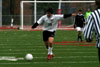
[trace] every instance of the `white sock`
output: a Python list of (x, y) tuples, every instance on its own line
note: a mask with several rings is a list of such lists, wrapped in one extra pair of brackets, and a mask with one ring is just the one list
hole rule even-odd
[(48, 47), (48, 54), (50, 54), (50, 47)]
[(54, 48), (50, 47), (50, 55), (52, 55), (53, 54), (52, 49)]

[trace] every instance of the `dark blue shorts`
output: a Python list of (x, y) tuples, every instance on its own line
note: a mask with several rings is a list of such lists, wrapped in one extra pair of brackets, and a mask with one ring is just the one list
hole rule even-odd
[(55, 35), (55, 31), (53, 32), (47, 31), (43, 31), (43, 41), (48, 41), (49, 36), (50, 37), (54, 37)]

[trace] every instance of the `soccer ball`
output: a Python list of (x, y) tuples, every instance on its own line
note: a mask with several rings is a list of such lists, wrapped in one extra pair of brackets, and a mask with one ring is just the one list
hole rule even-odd
[(33, 60), (33, 58), (32, 54), (26, 54), (25, 59), (29, 61)]

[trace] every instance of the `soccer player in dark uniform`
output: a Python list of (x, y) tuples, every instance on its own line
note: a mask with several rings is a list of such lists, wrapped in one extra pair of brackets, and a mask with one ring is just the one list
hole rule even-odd
[(48, 49), (48, 54), (47, 59), (50, 60), (52, 59), (54, 55), (52, 51), (53, 47), (54, 46), (52, 46), (55, 34), (58, 24), (58, 21), (71, 16), (74, 16), (74, 14), (63, 14), (61, 15), (53, 14), (53, 9), (52, 8), (48, 8), (46, 12), (47, 12), (45, 16), (44, 14), (32, 27), (33, 29), (37, 27), (39, 24), (43, 23), (43, 40), (47, 49)]
[(86, 26), (84, 27), (83, 32), (85, 38), (87, 42), (91, 42), (93, 39), (93, 32), (95, 32), (96, 38), (96, 43), (98, 50), (99, 62), (100, 64), (100, 0), (94, 0), (96, 1), (96, 5), (99, 7), (93, 12), (92, 13), (89, 17), (88, 17)]
[(85, 18), (83, 14), (82, 15), (82, 10), (79, 10), (77, 15), (75, 17), (74, 29), (75, 27), (78, 32), (78, 36), (77, 39), (78, 41), (82, 41), (82, 38), (81, 33), (82, 29), (84, 26), (85, 22)]

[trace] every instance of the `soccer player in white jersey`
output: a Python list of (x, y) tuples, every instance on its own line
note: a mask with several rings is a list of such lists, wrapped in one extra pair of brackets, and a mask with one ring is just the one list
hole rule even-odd
[(48, 54), (47, 59), (50, 60), (52, 59), (54, 55), (52, 51), (53, 47), (54, 46), (52, 46), (55, 34), (58, 24), (58, 21), (71, 16), (74, 16), (76, 14), (65, 14), (61, 15), (53, 14), (53, 9), (52, 8), (48, 8), (46, 12), (46, 15), (43, 15), (32, 27), (33, 29), (37, 27), (39, 24), (43, 23), (43, 40), (47, 49), (48, 49)]

